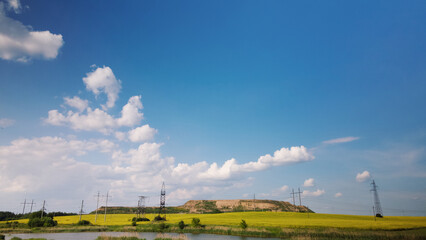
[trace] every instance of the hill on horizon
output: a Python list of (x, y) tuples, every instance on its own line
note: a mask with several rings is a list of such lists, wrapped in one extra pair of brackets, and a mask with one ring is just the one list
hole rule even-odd
[[(269, 200), (258, 199), (254, 200), (240, 199), (234, 199), (232, 200), (190, 200), (180, 206), (174, 206), (166, 207), (166, 213), (213, 213), (232, 212), (255, 211), (289, 212), (314, 212), (306, 206), (297, 206), (285, 201)], [(137, 213), (138, 208), (136, 207), (112, 206), (107, 208), (109, 213)], [(158, 212), (159, 207), (145, 207), (145, 213), (154, 213)], [(104, 205), (97, 210), (100, 211), (105, 211)]]

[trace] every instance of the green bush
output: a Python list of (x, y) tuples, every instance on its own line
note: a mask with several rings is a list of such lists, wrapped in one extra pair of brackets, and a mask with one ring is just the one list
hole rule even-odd
[(78, 222), (77, 221), (77, 225), (84, 226), (92, 225), (90, 221), (86, 220), (82, 220)]
[(155, 217), (154, 220), (155, 221), (166, 221), (166, 220), (165, 216), (164, 218), (159, 215)]
[(136, 221), (132, 221), (132, 226), (137, 226), (137, 222)]
[(168, 225), (163, 222), (159, 224), (159, 229), (162, 230), (163, 230), (169, 227)]
[(41, 211), (34, 212), (29, 215), (29, 219), (37, 218), (41, 218), (43, 216), (41, 215), (46, 216), (47, 216), (47, 213), (43, 211), (39, 210)]
[(18, 237), (14, 237), (9, 240), (22, 240), (22, 239)]
[(194, 227), (198, 227), (201, 226), (200, 221), (200, 219), (198, 218), (193, 218), (192, 220), (192, 224)]
[(185, 227), (185, 225), (184, 221), (181, 220), (178, 224), (178, 226), (182, 231)]
[(4, 240), (5, 239), (5, 235), (1, 234), (0, 235), (0, 240)]
[(138, 222), (141, 221), (149, 221), (151, 220), (145, 217), (141, 217), (141, 218), (134, 217), (133, 219), (132, 217), (132, 221)]
[(248, 226), (245, 220), (243, 218), (240, 223), (240, 226), (244, 231)]
[(32, 228), (37, 227), (53, 227), (57, 225), (57, 221), (53, 220), (51, 217), (47, 217), (39, 218), (36, 217), (29, 219), (28, 226)]

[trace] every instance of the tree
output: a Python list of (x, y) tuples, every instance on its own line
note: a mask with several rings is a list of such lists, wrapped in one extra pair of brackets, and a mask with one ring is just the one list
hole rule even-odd
[(198, 218), (193, 218), (192, 221), (192, 225), (195, 227), (200, 227), (201, 226), (200, 221), (200, 219)]
[(178, 224), (179, 227), (182, 231), (185, 227), (185, 225), (184, 221), (181, 220)]
[(248, 225), (244, 219), (242, 219), (240, 223), (240, 227), (244, 230), (248, 227)]

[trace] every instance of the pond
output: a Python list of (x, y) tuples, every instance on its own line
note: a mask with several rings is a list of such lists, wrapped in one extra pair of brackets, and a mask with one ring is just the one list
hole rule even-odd
[[(208, 234), (193, 234), (187, 233), (183, 234), (173, 233), (159, 233), (143, 232), (139, 233), (123, 232), (79, 232), (75, 233), (41, 233), (19, 234), (6, 234), (6, 240), (9, 240), (15, 236), (23, 239), (34, 238), (44, 238), (50, 240), (95, 240), (99, 236), (103, 235), (108, 236), (135, 236), (139, 238), (144, 238), (147, 240), (154, 240), (155, 238), (162, 237), (173, 238), (177, 239), (178, 238), (186, 240), (251, 240), (257, 240), (261, 239), (261, 238), (248, 237), (234, 236), (218, 235)], [(263, 239), (274, 240), (279, 238), (262, 238)]]

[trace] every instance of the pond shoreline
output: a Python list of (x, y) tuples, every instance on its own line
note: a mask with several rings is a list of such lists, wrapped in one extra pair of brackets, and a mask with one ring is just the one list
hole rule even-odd
[(336, 238), (343, 239), (408, 239), (417, 240), (424, 239), (426, 235), (426, 228), (388, 230), (349, 229), (335, 228), (289, 228), (269, 227), (261, 228), (251, 227), (244, 230), (238, 227), (232, 226), (219, 226), (187, 227), (182, 230), (176, 226), (171, 224), (167, 225), (164, 229), (160, 229), (161, 224), (154, 224), (150, 225), (124, 226), (88, 226), (60, 225), (55, 227), (39, 228), (21, 227), (13, 228), (0, 228), (0, 234), (15, 234), (38, 233), (61, 233), (106, 232), (141, 233), (147, 232), (156, 233), (174, 233), (179, 234), (183, 233), (198, 234), (209, 234), (246, 237), (267, 238), (273, 238), (296, 239), (302, 237), (306, 239), (334, 239)]

